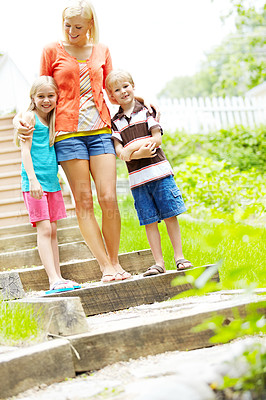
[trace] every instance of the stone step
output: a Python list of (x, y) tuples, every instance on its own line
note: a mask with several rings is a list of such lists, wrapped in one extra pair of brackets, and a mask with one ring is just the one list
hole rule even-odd
[[(21, 224), (25, 225), (29, 220), (28, 214), (27, 211), (25, 211), (21, 210), (21, 211), (1, 213), (0, 216), (0, 222), (1, 228), (3, 228), (13, 226), (17, 226)], [(66, 205), (67, 216), (71, 217), (75, 215), (75, 206), (72, 204)]]
[[(42, 265), (38, 252), (37, 247), (36, 248), (24, 250), (20, 250), (8, 252), (2, 252), (0, 255), (0, 271), (5, 271), (13, 269), (20, 268), (25, 266), (29, 267), (34, 266), (38, 266)], [(92, 254), (87, 246), (84, 241), (79, 241), (81, 242), (77, 242), (62, 244), (59, 245), (59, 252), (61, 264), (72, 261), (76, 260), (85, 259), (89, 259), (93, 258)]]
[(46, 385), (72, 378), (77, 374), (101, 369), (108, 365), (157, 354), (174, 351), (188, 351), (213, 346), (209, 340), (213, 334), (210, 329), (199, 333), (192, 330), (203, 321), (217, 315), (223, 316), (229, 321), (233, 321), (238, 315), (242, 317), (246, 316), (250, 305), (259, 309), (262, 316), (266, 311), (265, 305), (266, 296), (230, 294), (230, 292), (217, 292), (204, 296), (170, 301), (137, 307), (117, 312), (94, 316), (87, 318), (89, 332), (71, 336), (66, 339), (60, 338), (56, 335), (49, 335), (55, 340), (20, 349), (14, 348), (0, 355), (0, 380), (1, 394), (3, 398), (12, 397), (35, 386)]
[(21, 158), (19, 157), (14, 159), (8, 160), (6, 160), (0, 161), (0, 173), (2, 173), (10, 171), (19, 171), (20, 173), (21, 167)]
[[(16, 236), (19, 235), (25, 235), (29, 234), (36, 233), (36, 228), (33, 228), (29, 222), (27, 221), (26, 223), (18, 225), (1, 226), (0, 229), (0, 238), (5, 238), (10, 237), (14, 235)], [(58, 229), (63, 228), (78, 226), (77, 218), (76, 217), (74, 213), (72, 216), (67, 216), (69, 217), (58, 221)]]
[[(61, 271), (64, 278), (76, 281), (82, 284), (87, 282), (100, 281), (102, 276), (98, 263), (95, 258), (91, 258), (67, 262), (61, 264)], [(34, 291), (41, 291), (46, 290), (49, 286), (47, 275), (42, 265), (38, 267), (26, 268), (21, 268), (15, 269), (9, 272), (0, 272), (0, 279), (2, 275), (6, 278), (8, 274), (12, 275), (14, 280), (14, 274), (17, 274), (17, 278), (22, 284), (23, 289), (25, 292)], [(122, 267), (133, 275), (140, 274), (146, 271), (148, 267), (155, 263), (150, 249), (122, 254), (119, 254), (119, 261)]]
[[(26, 232), (21, 234), (17, 234), (15, 232), (9, 236), (3, 237), (0, 236), (0, 252), (8, 252), (15, 251), (18, 249), (23, 250), (32, 248), (37, 246), (37, 236), (36, 229), (30, 226), (32, 234)], [(57, 232), (58, 242), (59, 244), (78, 241), (82, 241), (83, 239), (78, 226), (71, 226), (69, 227), (58, 228)]]

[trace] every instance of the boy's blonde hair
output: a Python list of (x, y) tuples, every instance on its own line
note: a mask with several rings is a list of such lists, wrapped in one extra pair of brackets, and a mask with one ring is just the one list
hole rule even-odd
[(66, 41), (68, 42), (68, 36), (65, 34), (64, 25), (65, 18), (70, 18), (80, 16), (92, 22), (91, 28), (89, 30), (89, 36), (90, 40), (93, 44), (97, 44), (99, 41), (99, 33), (98, 20), (93, 6), (91, 2), (87, 0), (71, 0), (68, 6), (63, 10), (62, 17), (62, 22), (63, 32), (65, 36)]
[[(58, 87), (54, 79), (50, 76), (40, 76), (34, 81), (30, 90), (30, 100), (31, 98), (30, 104), (27, 110), (28, 111), (34, 111), (36, 110), (36, 106), (33, 98), (40, 89), (44, 86), (50, 86), (55, 92), (58, 98)], [(51, 147), (54, 143), (55, 137), (55, 120), (56, 108), (55, 108), (49, 112), (47, 116), (47, 120), (49, 129), (49, 144)], [(18, 147), (20, 143), (20, 142), (18, 138), (18, 133), (16, 130), (15, 135), (15, 142)]]
[(123, 82), (128, 82), (134, 87), (135, 85), (132, 77), (130, 73), (126, 71), (122, 70), (112, 70), (108, 75), (105, 81), (105, 86), (107, 91), (110, 93), (112, 92), (112, 89), (115, 84)]

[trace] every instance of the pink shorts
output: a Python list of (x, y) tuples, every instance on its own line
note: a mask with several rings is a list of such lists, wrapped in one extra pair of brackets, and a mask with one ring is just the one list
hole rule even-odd
[(36, 227), (36, 222), (46, 220), (50, 220), (50, 223), (67, 217), (63, 198), (61, 190), (56, 192), (44, 192), (42, 199), (36, 199), (31, 196), (29, 192), (23, 192), (23, 196), (25, 204), (29, 214), (30, 221), (33, 227)]

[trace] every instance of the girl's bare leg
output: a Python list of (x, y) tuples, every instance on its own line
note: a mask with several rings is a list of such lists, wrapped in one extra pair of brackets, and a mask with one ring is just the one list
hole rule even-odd
[(155, 264), (160, 266), (165, 270), (164, 262), (163, 257), (161, 244), (161, 240), (160, 233), (158, 227), (158, 222), (157, 222), (149, 224), (145, 226), (146, 233), (155, 262)]
[(119, 263), (118, 256), (120, 240), (121, 226), (121, 219), (117, 201), (116, 188), (116, 162), (114, 154), (103, 154), (96, 156), (91, 156), (90, 161), (90, 170), (95, 183), (97, 193), (98, 201), (102, 211), (102, 231), (108, 255), (113, 266), (116, 272), (116, 279), (125, 279), (131, 276), (128, 272), (124, 271)]
[[(38, 251), (43, 265), (45, 269), (48, 276), (50, 286), (57, 282), (62, 280), (59, 263), (59, 255), (57, 262), (58, 247), (56, 251), (55, 247), (54, 238), (52, 240), (52, 236), (54, 236), (54, 224), (52, 228), (50, 220), (45, 220), (36, 222), (37, 232), (37, 239)], [(71, 285), (67, 285), (63, 282), (61, 286), (60, 284), (57, 288), (71, 287)]]
[[(174, 251), (174, 258), (177, 262), (178, 259), (184, 259), (183, 251), (182, 250), (182, 245), (180, 228), (179, 223), (176, 216), (170, 218), (168, 218), (164, 220), (166, 225), (168, 234)], [(182, 264), (183, 268), (187, 268), (192, 265), (191, 264), (190, 262), (187, 262)]]
[(75, 160), (64, 161), (60, 163), (66, 175), (74, 197), (76, 205), (76, 213), (81, 233), (88, 246), (97, 260), (104, 277), (103, 281), (110, 281), (115, 279), (116, 270), (113, 266), (105, 249), (103, 239), (100, 228), (94, 214), (90, 172), (90, 165), (88, 160), (83, 160), (73, 159)]

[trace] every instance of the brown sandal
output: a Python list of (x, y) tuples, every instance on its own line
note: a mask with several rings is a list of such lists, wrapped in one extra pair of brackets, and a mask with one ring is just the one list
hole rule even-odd
[[(189, 260), (183, 259), (179, 259), (175, 261), (177, 270), (180, 271), (178, 270), (183, 270), (188, 269), (193, 267), (193, 266)], [(181, 264), (181, 265), (185, 263), (190, 263), (190, 266), (185, 267), (185, 265), (182, 269), (182, 266), (180, 269), (179, 265)]]
[[(165, 273), (165, 271), (162, 266), (156, 265), (152, 265), (154, 266), (149, 267), (145, 273), (143, 273), (144, 278), (146, 276), (158, 275), (159, 274)], [(154, 270), (156, 271), (151, 271)]]

